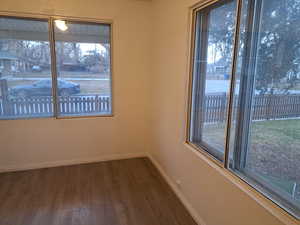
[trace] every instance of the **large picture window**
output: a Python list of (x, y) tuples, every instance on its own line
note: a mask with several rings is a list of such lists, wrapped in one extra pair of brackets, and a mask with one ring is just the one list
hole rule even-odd
[(1, 16), (0, 21), (0, 119), (12, 119), (46, 117), (66, 117), (111, 115), (112, 111), (111, 86), (111, 26), (108, 24), (56, 19), (33, 19)]
[[(194, 45), (190, 109), (188, 142), (210, 154), (226, 168), (237, 175), (293, 215), (299, 218), (300, 214), (300, 93), (300, 23), (300, 2), (296, 0), (265, 1), (261, 0), (244, 0), (228, 1), (222, 0), (202, 8), (197, 8), (194, 12)], [(214, 18), (218, 11), (223, 12)]]

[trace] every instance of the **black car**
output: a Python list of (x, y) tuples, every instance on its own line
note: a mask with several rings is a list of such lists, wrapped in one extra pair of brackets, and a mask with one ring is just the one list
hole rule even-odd
[[(34, 83), (30, 85), (19, 85), (14, 87), (10, 89), (10, 95), (18, 97), (42, 96), (51, 96), (52, 94), (52, 82), (50, 79), (46, 79)], [(80, 85), (75, 83), (62, 80), (58, 80), (58, 95), (61, 96), (67, 96), (80, 93)]]

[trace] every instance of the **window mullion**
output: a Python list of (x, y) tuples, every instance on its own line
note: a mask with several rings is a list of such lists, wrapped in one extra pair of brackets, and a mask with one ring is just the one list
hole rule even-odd
[(251, 112), (252, 98), (255, 79), (255, 67), (256, 61), (257, 47), (259, 35), (259, 25), (261, 9), (261, 5), (262, 1), (250, 0), (247, 12), (248, 14), (246, 31), (245, 50), (243, 57), (239, 94), (237, 118), (237, 123), (236, 132), (237, 136), (234, 145), (234, 168), (240, 170), (245, 167), (248, 144), (249, 131), (251, 118)]
[(55, 45), (54, 26), (54, 20), (55, 19), (51, 18), (49, 20), (49, 37), (51, 57), (51, 65), (52, 83), (52, 93), (53, 105), (54, 117), (57, 118), (58, 118), (58, 113), (59, 109), (57, 95), (58, 97), (57, 92), (58, 89), (57, 84), (57, 71), (56, 54)]
[(233, 106), (234, 98), (235, 86), (236, 76), (236, 72), (238, 53), (239, 42), (240, 26), (241, 16), (242, 4), (242, 0), (238, 0), (237, 3), (236, 19), (235, 28), (234, 38), (233, 49), (233, 56), (231, 70), (230, 90), (229, 91), (228, 107), (226, 108), (228, 109), (227, 113), (226, 130), (225, 143), (224, 164), (224, 168), (228, 168), (229, 159), (230, 137), (231, 126), (232, 118)]

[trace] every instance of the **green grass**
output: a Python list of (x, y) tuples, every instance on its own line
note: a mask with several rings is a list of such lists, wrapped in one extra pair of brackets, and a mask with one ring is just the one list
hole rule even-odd
[[(107, 73), (96, 73), (84, 72), (66, 71), (62, 71), (64, 72), (59, 72), (59, 77), (64, 78), (109, 78), (110, 75)], [(47, 78), (50, 76), (51, 72), (49, 71), (43, 71), (41, 72), (24, 72), (17, 74), (14, 75), (14, 77), (24, 78), (28, 78), (32, 77), (37, 78)]]
[[(290, 150), (287, 145), (291, 145), (295, 146), (295, 150), (300, 153), (300, 119), (291, 119), (287, 120), (280, 120), (260, 121), (252, 122), (251, 127), (251, 135), (250, 139), (252, 144), (264, 144), (262, 143), (268, 144), (273, 147), (274, 151), (279, 147), (281, 147), (281, 150), (287, 149)], [(204, 125), (204, 131), (203, 135), (206, 140), (213, 143), (217, 145), (224, 146), (225, 130), (225, 124), (213, 125)]]
[[(270, 181), (280, 189), (290, 193), (292, 192), (292, 188), (295, 181), (299, 183), (300, 177), (300, 119), (289, 119), (287, 120), (281, 120), (259, 121), (252, 122), (249, 139), (249, 147), (247, 161), (247, 168), (251, 170), (256, 174)], [(212, 125), (205, 125), (204, 128), (203, 138), (209, 143), (213, 143), (212, 146), (220, 148), (223, 148), (224, 144), (225, 128), (225, 124), (221, 124), (220, 126)]]
[[(106, 80), (73, 80), (75, 81), (69, 80), (75, 83), (80, 84), (81, 90), (80, 94), (90, 94), (109, 95), (110, 93), (110, 81)], [(8, 86), (11, 87), (17, 86), (20, 85), (28, 85), (32, 84), (37, 81), (19, 80), (21, 81), (8, 81)]]
[[(289, 120), (278, 120), (264, 121), (254, 122), (252, 126), (252, 133), (254, 133), (256, 138), (257, 138), (257, 141), (270, 141), (274, 142), (274, 138), (282, 140), (284, 144), (286, 144), (292, 142), (299, 142), (300, 144), (300, 119), (293, 119)], [(261, 133), (265, 133), (262, 136)]]
[(294, 182), (290, 181), (286, 181), (286, 180), (279, 179), (275, 177), (263, 175), (261, 175), (262, 178), (267, 181), (272, 183), (275, 186), (281, 190), (286, 192), (290, 194), (292, 194), (293, 190)]

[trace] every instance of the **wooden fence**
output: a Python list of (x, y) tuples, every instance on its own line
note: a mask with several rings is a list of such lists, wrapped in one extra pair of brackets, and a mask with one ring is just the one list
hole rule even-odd
[[(274, 119), (295, 118), (300, 117), (300, 94), (292, 94), (288, 95), (256, 95), (253, 100), (252, 113), (252, 120), (270, 120)], [(205, 123), (221, 123), (226, 122), (227, 106), (228, 97), (224, 94), (218, 94), (216, 95), (208, 95), (205, 97), (204, 118)], [(237, 95), (234, 99), (234, 105), (233, 115), (234, 117), (236, 112), (238, 101)]]
[[(22, 98), (18, 98), (4, 99), (0, 96), (0, 118), (6, 118), (31, 117), (41, 117), (53, 115), (53, 101), (52, 97), (44, 96), (40, 96), (38, 97)], [(58, 105), (60, 114), (67, 115), (93, 114), (105, 114), (111, 112), (111, 108), (110, 97), (106, 96), (97, 96), (81, 96), (59, 97)]]
[[(252, 120), (265, 120), (291, 118), (300, 117), (300, 95), (292, 94), (294, 95), (255, 95), (252, 110)], [(38, 117), (49, 116), (53, 114), (53, 102), (52, 97), (43, 96), (37, 97), (3, 99), (0, 95), (0, 118), (6, 118), (14, 117), (12, 118), (25, 117)], [(68, 115), (92, 114), (111, 113), (111, 104), (110, 97), (106, 96), (83, 96), (59, 97), (59, 110), (61, 114)], [(226, 110), (228, 98), (225, 94), (219, 94), (215, 95), (207, 95), (205, 98), (205, 123), (221, 123), (226, 122), (226, 118), (227, 110)], [(238, 98), (236, 96), (234, 103), (234, 114), (236, 111)]]

